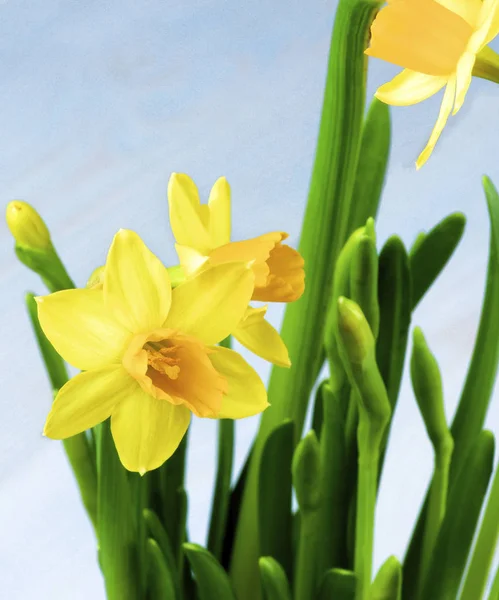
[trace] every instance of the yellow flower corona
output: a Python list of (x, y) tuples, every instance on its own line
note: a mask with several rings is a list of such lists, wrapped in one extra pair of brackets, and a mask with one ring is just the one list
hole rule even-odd
[(177, 448), (188, 427), (191, 413), (200, 417), (237, 419), (257, 414), (268, 406), (265, 387), (257, 374), (237, 352), (215, 345), (228, 336), (244, 316), (254, 288), (254, 273), (246, 262), (233, 262), (209, 267), (172, 290), (167, 269), (133, 231), (121, 230), (115, 237), (108, 254), (101, 288), (68, 290), (37, 298), (39, 319), (44, 332), (56, 349), (67, 362), (83, 371), (62, 387), (55, 399), (43, 432), (52, 439), (64, 439), (86, 430), (111, 417), (111, 430), (121, 462), (128, 469), (142, 474), (163, 464)]
[[(271, 232), (245, 241), (231, 242), (231, 205), (229, 184), (224, 177), (218, 179), (211, 190), (207, 204), (201, 204), (198, 189), (190, 177), (184, 174), (173, 173), (169, 181), (168, 194), (171, 227), (176, 241), (176, 251), (187, 278), (210, 266), (224, 264), (234, 261), (251, 261), (254, 275), (254, 288), (251, 299), (266, 302), (291, 302), (300, 298), (304, 290), (304, 260), (297, 251), (282, 243), (288, 236), (283, 232)], [(249, 308), (239, 326), (233, 332), (233, 336), (242, 344), (256, 354), (280, 366), (290, 366), (287, 350), (278, 333), (265, 319), (266, 306), (260, 309)]]
[(371, 28), (371, 42), (366, 54), (403, 67), (403, 71), (392, 80), (379, 88), (375, 94), (378, 99), (390, 105), (405, 106), (416, 104), (430, 97), (445, 87), (445, 91), (436, 123), (426, 146), (415, 163), (418, 169), (428, 160), (451, 113), (455, 115), (462, 106), (471, 81), (476, 60), (483, 55), (485, 62), (490, 62), (490, 57), (496, 54), (486, 45), (499, 34), (499, 0), (400, 0), (391, 0), (377, 15)]
[(7, 224), (15, 240), (19, 245), (37, 250), (46, 250), (52, 247), (50, 234), (43, 220), (35, 209), (29, 203), (15, 199), (7, 204), (6, 215)]

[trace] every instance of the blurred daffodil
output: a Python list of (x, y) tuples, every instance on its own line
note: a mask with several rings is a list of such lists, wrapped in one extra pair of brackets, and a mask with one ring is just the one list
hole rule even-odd
[[(265, 302), (290, 302), (299, 299), (304, 290), (304, 278), (303, 259), (297, 251), (282, 243), (288, 236), (283, 232), (272, 232), (243, 241), (231, 242), (231, 204), (229, 183), (223, 177), (218, 179), (211, 190), (207, 204), (201, 204), (198, 190), (191, 178), (184, 174), (173, 173), (168, 184), (168, 195), (171, 225), (176, 242), (176, 247), (180, 262), (188, 278), (210, 266), (225, 264), (232, 261), (251, 261), (255, 278), (252, 299)], [(256, 309), (249, 306), (240, 324), (233, 332), (235, 338), (254, 353), (278, 365), (290, 366), (287, 350), (278, 333), (265, 319), (266, 307)]]
[(187, 430), (191, 413), (200, 417), (219, 418), (241, 418), (259, 413), (268, 406), (265, 388), (258, 375), (237, 352), (215, 345), (231, 333), (244, 316), (254, 285), (254, 274), (246, 262), (231, 262), (208, 268), (172, 290), (168, 270), (133, 231), (122, 230), (114, 237), (104, 270), (96, 274), (104, 280), (101, 288), (68, 290), (37, 298), (40, 323), (49, 340), (67, 362), (84, 371), (69, 381), (58, 393), (46, 422), (44, 434), (52, 439), (64, 439), (90, 428), (111, 416), (111, 430), (121, 461), (127, 469), (142, 473), (160, 466), (174, 452)]
[(497, 71), (499, 66), (499, 57), (487, 44), (499, 34), (499, 0), (399, 0), (392, 0), (377, 14), (371, 29), (371, 42), (366, 54), (405, 68), (400, 74), (377, 90), (376, 97), (387, 104), (398, 106), (407, 106), (421, 102), (446, 87), (437, 121), (428, 142), (416, 163), (418, 169), (428, 160), (451, 113), (455, 115), (462, 106), (473, 74), (493, 80), (491, 69)]

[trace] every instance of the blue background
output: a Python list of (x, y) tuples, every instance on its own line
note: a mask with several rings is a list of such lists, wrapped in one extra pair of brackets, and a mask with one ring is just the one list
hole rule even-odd
[[(1, 138), (0, 185), (3, 202), (18, 198), (36, 205), (52, 231), (53, 239), (76, 282), (82, 286), (93, 269), (103, 263), (111, 238), (119, 228), (134, 228), (167, 264), (176, 262), (167, 217), (166, 184), (172, 171), (190, 173), (206, 198), (213, 181), (225, 174), (233, 189), (233, 239), (242, 239), (278, 228), (289, 232), (291, 244), (297, 244), (315, 149), (330, 34), (336, 3), (330, 0), (233, 3), (220, 0), (178, 1), (80, 0), (0, 1), (0, 106)], [(104, 599), (103, 582), (97, 566), (93, 533), (85, 517), (60, 443), (41, 438), (41, 433), (50, 402), (50, 391), (23, 306), (24, 291), (44, 292), (40, 281), (14, 259), (10, 234), (0, 222), (0, 350), (2, 369), (0, 411), (0, 594), (13, 600)], [(385, 192), (377, 227), (379, 244), (396, 231), (409, 245), (421, 229), (428, 229), (448, 213), (459, 209), (469, 217), (465, 237), (447, 269), (418, 309), (413, 322), (422, 326), (443, 370), (447, 412), (453, 414), (471, 352), (480, 310), (488, 248), (488, 223), (480, 179), (485, 172), (499, 184), (499, 85), (474, 79), (463, 110), (450, 121), (429, 163), (417, 173), (413, 163), (425, 144), (438, 112), (440, 95), (414, 107), (393, 109), (393, 146)], [(403, 385), (378, 505), (375, 566), (392, 553), (402, 558), (432, 467), (432, 454), (407, 378)], [(189, 526), (193, 541), (204, 543), (215, 462), (215, 422), (196, 420), (193, 424), (188, 458)], [(239, 469), (259, 421), (256, 417), (237, 424), (236, 464)], [(374, 60), (370, 67), (368, 96), (398, 70)], [(498, 434), (499, 398), (495, 397), (486, 425)], [(274, 305), (269, 314), (274, 325), (280, 325), (282, 308)], [(263, 361), (249, 357), (265, 379), (270, 371)]]

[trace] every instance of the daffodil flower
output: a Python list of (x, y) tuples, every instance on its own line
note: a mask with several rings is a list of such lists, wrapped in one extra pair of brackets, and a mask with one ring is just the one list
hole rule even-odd
[(236, 419), (258, 414), (268, 406), (266, 391), (260, 378), (238, 353), (215, 345), (231, 333), (242, 319), (253, 291), (255, 276), (246, 262), (226, 263), (209, 268), (173, 289), (166, 269), (135, 232), (122, 230), (114, 237), (104, 270), (102, 289), (80, 289), (63, 291), (37, 298), (40, 323), (49, 340), (67, 362), (83, 371), (63, 386), (56, 397), (45, 425), (44, 434), (52, 439), (63, 439), (88, 429), (111, 417), (111, 430), (121, 462), (128, 470), (142, 473), (158, 467), (172, 455), (186, 432), (192, 413), (199, 417)]
[(455, 115), (462, 106), (471, 81), (475, 62), (491, 63), (498, 56), (486, 45), (499, 34), (499, 0), (396, 0), (392, 0), (377, 14), (371, 29), (371, 42), (366, 54), (405, 68), (394, 79), (380, 87), (375, 94), (378, 99), (390, 105), (405, 106), (416, 104), (430, 97), (445, 87), (445, 92), (437, 120), (428, 142), (416, 163), (418, 169), (428, 160), (451, 113)]
[[(230, 188), (225, 178), (219, 178), (211, 190), (207, 204), (201, 204), (198, 190), (191, 178), (184, 174), (173, 173), (169, 181), (168, 194), (171, 227), (176, 241), (177, 254), (187, 277), (200, 272), (209, 266), (223, 264), (233, 261), (251, 261), (255, 279), (252, 300), (267, 302), (289, 302), (297, 300), (304, 292), (304, 278), (303, 259), (297, 251), (282, 243), (288, 236), (283, 232), (271, 232), (245, 241), (231, 242), (231, 217)], [(254, 353), (277, 365), (290, 366), (287, 350), (278, 333), (265, 319), (266, 307), (256, 309), (249, 306), (240, 324), (232, 333), (235, 338)]]

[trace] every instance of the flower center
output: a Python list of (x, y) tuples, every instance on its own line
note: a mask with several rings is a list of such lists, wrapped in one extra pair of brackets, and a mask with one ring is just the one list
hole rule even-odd
[(162, 342), (148, 342), (143, 346), (147, 353), (147, 361), (149, 366), (156, 371), (161, 374), (167, 375), (170, 379), (175, 380), (179, 377), (180, 369), (180, 358), (174, 356), (178, 348), (173, 345), (164, 345), (169, 342), (165, 340)]

